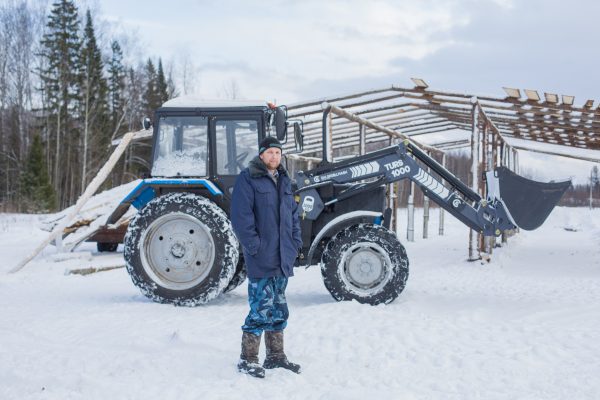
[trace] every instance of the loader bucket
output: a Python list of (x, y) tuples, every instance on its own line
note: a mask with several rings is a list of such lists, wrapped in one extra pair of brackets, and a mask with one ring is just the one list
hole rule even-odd
[(513, 172), (505, 167), (497, 167), (495, 172), (499, 182), (500, 196), (505, 205), (517, 226), (525, 230), (533, 230), (541, 226), (566, 191), (571, 185), (571, 181), (545, 183), (531, 180), (523, 177)]

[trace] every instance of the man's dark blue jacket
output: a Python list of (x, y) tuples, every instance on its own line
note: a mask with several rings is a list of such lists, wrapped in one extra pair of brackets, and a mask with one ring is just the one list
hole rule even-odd
[(260, 278), (280, 276), (293, 276), (293, 266), (299, 250), (302, 246), (302, 242), (298, 214), (298, 206), (294, 199), (291, 187), (291, 181), (285, 169), (280, 165), (278, 169), (279, 174), (276, 185), (262, 160), (257, 156), (250, 162), (248, 167), (241, 172), (236, 181), (233, 192), (231, 210), (231, 220), (234, 231), (242, 246), (248, 277), (253, 278)]

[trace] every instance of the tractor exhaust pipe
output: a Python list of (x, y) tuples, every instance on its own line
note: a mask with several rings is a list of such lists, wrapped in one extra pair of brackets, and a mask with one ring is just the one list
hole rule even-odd
[(322, 158), (324, 162), (328, 163), (332, 163), (332, 152), (330, 148), (331, 144), (331, 135), (329, 123), (329, 115), (331, 111), (331, 106), (327, 102), (323, 102), (321, 106), (323, 110), (322, 125), (322, 139), (323, 153)]

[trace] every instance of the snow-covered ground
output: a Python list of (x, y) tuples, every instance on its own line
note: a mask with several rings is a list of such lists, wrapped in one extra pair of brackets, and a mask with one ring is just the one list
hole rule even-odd
[(138, 292), (123, 269), (83, 276), (63, 274), (67, 268), (122, 265), (122, 254), (90, 255), (94, 247), (87, 243), (78, 249), (78, 258), (56, 257), (51, 247), (18, 274), (5, 273), (42, 240), (47, 233), (37, 229), (38, 216), (0, 214), (0, 399), (409, 399), (597, 399), (600, 395), (600, 210), (556, 208), (543, 227), (533, 232), (523, 232), (494, 253), (491, 264), (466, 263), (468, 230), (450, 216), (446, 216), (446, 236), (437, 236), (437, 211), (433, 212), (430, 239), (406, 243), (411, 273), (404, 293), (391, 305), (372, 307), (353, 302), (336, 303), (324, 288), (318, 268), (297, 270), (287, 290), (291, 313), (286, 338), (289, 358), (303, 365), (302, 375), (270, 370), (263, 381), (236, 372), (243, 318), (247, 312), (245, 285), (205, 306), (186, 309), (152, 303)]

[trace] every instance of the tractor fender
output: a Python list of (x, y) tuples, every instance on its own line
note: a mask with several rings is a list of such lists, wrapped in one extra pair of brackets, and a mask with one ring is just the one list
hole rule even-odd
[(158, 186), (163, 187), (167, 186), (184, 187), (205, 187), (213, 195), (221, 195), (223, 194), (221, 190), (209, 180), (205, 179), (171, 179), (151, 178), (142, 180), (138, 186), (121, 202), (124, 203), (129, 203), (139, 210), (145, 206), (149, 201), (156, 197), (156, 192), (154, 187)]
[(119, 205), (108, 218), (107, 224), (115, 223), (121, 216), (125, 214), (131, 205), (140, 211), (146, 204), (157, 196), (157, 188), (162, 187), (195, 188), (201, 187), (205, 188), (214, 196), (222, 196), (223, 193), (214, 183), (207, 179), (180, 179), (172, 178), (168, 179), (162, 178), (149, 178), (143, 180), (121, 201)]
[(306, 267), (312, 265), (313, 258), (319, 245), (324, 238), (333, 236), (336, 233), (343, 228), (359, 223), (366, 223), (364, 222), (374, 223), (380, 225), (383, 219), (383, 215), (381, 212), (377, 212), (364, 210), (359, 210), (343, 214), (333, 219), (322, 228), (317, 234), (312, 242), (305, 261), (306, 263)]

